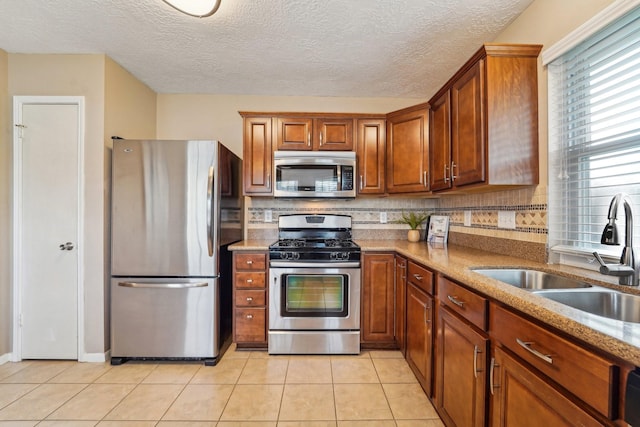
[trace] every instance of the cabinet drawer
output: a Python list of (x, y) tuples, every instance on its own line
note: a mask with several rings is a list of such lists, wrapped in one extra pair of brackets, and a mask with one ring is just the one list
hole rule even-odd
[(236, 270), (266, 270), (266, 254), (262, 253), (236, 253), (234, 258), (235, 266)]
[(262, 272), (235, 272), (235, 288), (265, 288), (266, 280), (266, 273)]
[(408, 272), (407, 279), (412, 283), (426, 292), (433, 295), (434, 291), (434, 274), (429, 270), (413, 262), (409, 261), (408, 266)]
[(266, 308), (236, 308), (235, 313), (235, 334), (236, 342), (262, 342), (266, 341)]
[(487, 330), (487, 323), (488, 303), (487, 299), (439, 275), (438, 280), (438, 298), (441, 304), (446, 306), (479, 328), (485, 331)]
[(239, 307), (251, 307), (260, 306), (264, 307), (266, 300), (266, 292), (262, 290), (237, 290), (235, 294), (235, 305)]
[(510, 350), (600, 412), (610, 418), (615, 416), (612, 397), (616, 367), (613, 363), (521, 317), (516, 314), (492, 303), (490, 329), (492, 337)]

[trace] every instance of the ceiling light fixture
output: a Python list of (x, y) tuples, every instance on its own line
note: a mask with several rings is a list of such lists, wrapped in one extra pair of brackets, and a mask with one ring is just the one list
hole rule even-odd
[(210, 16), (214, 14), (220, 6), (221, 0), (162, 0), (166, 3), (177, 10), (188, 15), (201, 18)]

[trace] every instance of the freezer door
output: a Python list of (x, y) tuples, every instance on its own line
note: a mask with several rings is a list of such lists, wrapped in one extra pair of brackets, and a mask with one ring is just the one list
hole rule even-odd
[(218, 143), (214, 141), (166, 141), (114, 140), (112, 178), (112, 276), (190, 276), (211, 277), (217, 275), (216, 226), (219, 195), (219, 187), (216, 183), (216, 154)]
[(219, 318), (218, 279), (186, 279), (166, 280), (150, 278), (112, 278), (111, 283), (111, 356), (115, 358), (139, 357), (144, 358), (214, 358), (218, 356), (219, 342)]

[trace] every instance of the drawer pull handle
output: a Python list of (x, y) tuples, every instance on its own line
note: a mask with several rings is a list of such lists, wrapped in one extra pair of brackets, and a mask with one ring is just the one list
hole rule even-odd
[(253, 299), (252, 297), (246, 297), (246, 301), (250, 302), (254, 300)]
[(413, 274), (413, 277), (417, 280), (422, 281), (423, 278), (424, 277), (418, 274)]
[(490, 391), (491, 395), (495, 395), (494, 389), (499, 387), (499, 385), (495, 384), (494, 381), (494, 372), (495, 368), (500, 366), (500, 365), (496, 363), (495, 358), (491, 359), (490, 369), (490, 373), (489, 377), (490, 383)]
[(516, 338), (516, 342), (522, 347), (537, 357), (550, 364), (554, 363), (553, 362), (551, 355), (546, 355), (532, 348), (533, 342), (527, 342), (523, 341), (518, 338)]
[(253, 279), (248, 279), (247, 278), (246, 283), (250, 283), (249, 284), (253, 283)]
[(251, 265), (253, 264), (253, 261), (252, 260), (248, 260), (247, 259), (246, 264)]
[(477, 361), (477, 357), (479, 353), (483, 353), (482, 352), (476, 344), (474, 347), (474, 356), (473, 363), (474, 377), (477, 378), (478, 376), (478, 372), (482, 372), (480, 371), (478, 371)]
[(447, 297), (449, 300), (450, 301), (457, 306), (461, 307), (461, 309), (464, 305), (464, 302), (459, 300), (455, 297), (448, 295)]
[(246, 317), (248, 319), (253, 319), (253, 315), (251, 314), (247, 314)]

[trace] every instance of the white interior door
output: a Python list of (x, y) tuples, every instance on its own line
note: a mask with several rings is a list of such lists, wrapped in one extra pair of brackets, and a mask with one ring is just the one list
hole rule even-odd
[(16, 175), (17, 204), (16, 233), (17, 265), (15, 265), (19, 299), (17, 310), (18, 318), (20, 359), (78, 359), (78, 286), (79, 194), (80, 104), (49, 102), (45, 101), (17, 103), (18, 110), (15, 115), (17, 130), (15, 151), (18, 161)]

